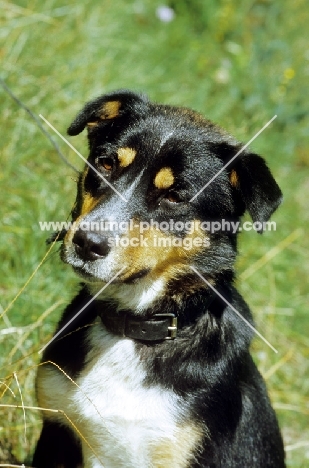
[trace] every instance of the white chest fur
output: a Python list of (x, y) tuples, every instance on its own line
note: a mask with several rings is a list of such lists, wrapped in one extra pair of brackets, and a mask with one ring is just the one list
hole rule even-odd
[[(195, 444), (198, 434), (190, 427), (182, 425), (181, 404), (179, 399), (172, 391), (168, 391), (158, 386), (146, 387), (143, 382), (146, 375), (145, 369), (136, 354), (133, 341), (109, 334), (100, 322), (89, 328), (88, 338), (91, 351), (87, 354), (87, 364), (75, 381), (77, 386), (56, 369), (43, 366), (39, 381), (39, 398), (41, 394), (45, 407), (60, 409), (72, 420), (91, 447), (82, 441), (85, 468), (154, 468), (168, 466), (177, 468), (187, 466), (189, 453)], [(186, 450), (181, 454), (183, 447), (178, 446), (182, 439), (186, 439)]]

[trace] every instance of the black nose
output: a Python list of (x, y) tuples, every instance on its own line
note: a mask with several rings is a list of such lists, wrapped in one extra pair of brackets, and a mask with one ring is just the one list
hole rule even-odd
[(110, 247), (108, 241), (108, 237), (104, 236), (98, 232), (79, 230), (74, 234), (73, 240), (73, 244), (76, 252), (82, 260), (91, 261), (96, 260), (104, 257), (110, 252)]

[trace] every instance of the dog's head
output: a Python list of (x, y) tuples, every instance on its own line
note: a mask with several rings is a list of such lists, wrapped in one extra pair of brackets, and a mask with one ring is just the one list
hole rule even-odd
[[(187, 109), (151, 103), (145, 96), (124, 90), (99, 97), (85, 106), (68, 129), (69, 135), (77, 135), (87, 126), (90, 152), (87, 164), (79, 179), (77, 198), (73, 214), (74, 227), (67, 232), (62, 246), (62, 258), (98, 290), (123, 268), (116, 280), (119, 288), (107, 287), (111, 294), (123, 296), (118, 300), (127, 306), (130, 290), (136, 299), (136, 307), (142, 309), (167, 292), (177, 296), (202, 285), (189, 267), (195, 265), (207, 278), (215, 283), (221, 277), (232, 278), (236, 249), (236, 224), (247, 209), (255, 223), (259, 222), (259, 231), (263, 230), (263, 222), (267, 221), (281, 201), (281, 192), (262, 158), (256, 154), (243, 152), (227, 165), (241, 148), (240, 143), (197, 113)], [(210, 184), (196, 196), (209, 180)]]

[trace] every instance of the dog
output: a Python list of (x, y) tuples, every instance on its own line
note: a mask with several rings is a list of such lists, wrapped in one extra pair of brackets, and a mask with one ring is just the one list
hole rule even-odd
[(33, 464), (34, 468), (198, 468), (281, 468), (285, 466), (283, 444), (275, 414), (271, 406), (264, 383), (249, 353), (253, 330), (242, 318), (253, 325), (251, 312), (233, 284), (238, 230), (211, 227), (222, 221), (234, 226), (247, 210), (259, 233), (280, 203), (282, 195), (264, 160), (258, 155), (246, 150), (240, 152), (242, 145), (223, 130), (194, 111), (184, 108), (151, 103), (145, 95), (126, 90), (120, 90), (99, 97), (86, 104), (69, 127), (68, 135), (78, 135), (87, 127), (90, 152), (88, 162), (78, 180), (76, 203), (72, 211), (72, 226), (61, 235), (61, 257), (82, 279), (80, 290), (64, 312), (53, 340), (46, 348), (37, 375), (36, 388), (39, 407), (55, 411), (43, 411), (43, 428), (34, 453)]

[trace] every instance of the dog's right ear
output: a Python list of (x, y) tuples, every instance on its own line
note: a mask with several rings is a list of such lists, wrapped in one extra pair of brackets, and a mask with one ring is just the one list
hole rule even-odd
[(149, 103), (148, 99), (145, 95), (132, 92), (128, 90), (120, 90), (99, 97), (87, 103), (79, 113), (71, 124), (67, 131), (69, 135), (73, 136), (81, 133), (86, 126), (90, 132), (99, 127), (101, 128), (105, 126), (113, 124), (114, 128), (118, 124), (124, 125), (126, 119), (134, 119), (141, 118), (149, 108)]

